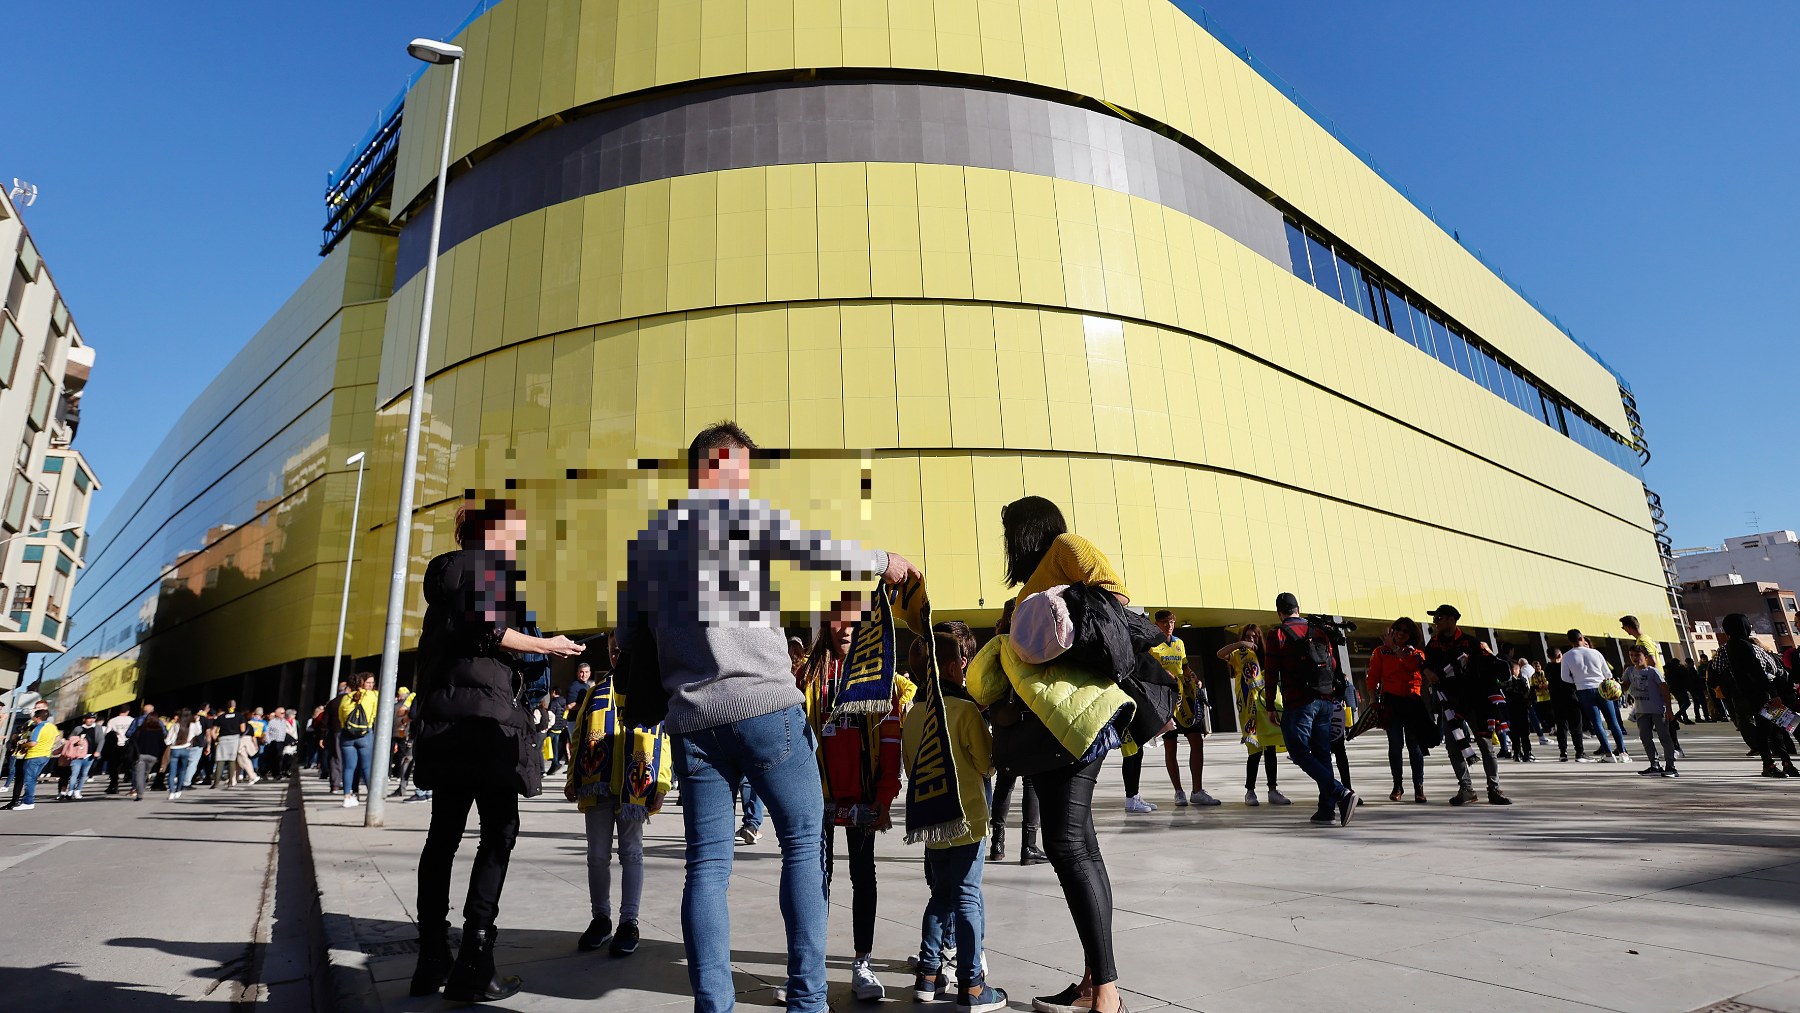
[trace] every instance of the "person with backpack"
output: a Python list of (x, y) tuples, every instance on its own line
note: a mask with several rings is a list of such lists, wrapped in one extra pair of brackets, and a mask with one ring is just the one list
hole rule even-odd
[(376, 674), (364, 671), (356, 677), (356, 689), (345, 692), (336, 699), (329, 711), (339, 744), (343, 807), (352, 808), (359, 804), (357, 789), (360, 784), (366, 784), (372, 767), (373, 725), (376, 718), (379, 695), (375, 688)]
[(1454, 605), (1443, 604), (1430, 613), (1433, 620), (1432, 635), (1426, 647), (1425, 679), (1437, 697), (1444, 746), (1460, 788), (1449, 804), (1460, 807), (1476, 800), (1469, 767), (1473, 753), (1479, 751), (1485, 777), (1489, 805), (1512, 805), (1511, 800), (1501, 790), (1496, 757), (1491, 734), (1496, 725), (1503, 725), (1504, 701), (1501, 683), (1506, 667), (1489, 646), (1459, 628), (1460, 612)]
[(1753, 639), (1747, 615), (1735, 613), (1725, 617), (1721, 625), (1720, 646), (1713, 664), (1713, 672), (1723, 677), (1732, 691), (1732, 709), (1737, 716), (1741, 733), (1763, 764), (1761, 775), (1769, 778), (1800, 777), (1789, 751), (1787, 733), (1769, 715), (1779, 716), (1782, 709), (1795, 710), (1798, 706), (1791, 677), (1779, 661)]
[[(1354, 791), (1336, 779), (1333, 769), (1333, 719), (1343, 708), (1337, 697), (1342, 682), (1334, 643), (1327, 629), (1301, 616), (1296, 595), (1283, 591), (1274, 601), (1279, 620), (1269, 639), (1269, 666), (1275, 673), (1283, 704), (1282, 732), (1291, 758), (1319, 787), (1319, 802), (1311, 821), (1314, 825), (1349, 825), (1361, 800)], [(1265, 686), (1265, 705), (1273, 710), (1276, 685)]]
[(84, 716), (82, 723), (71, 730), (59, 748), (58, 757), (60, 780), (58, 800), (79, 800), (90, 770), (99, 753), (102, 733), (95, 714), (89, 713)]

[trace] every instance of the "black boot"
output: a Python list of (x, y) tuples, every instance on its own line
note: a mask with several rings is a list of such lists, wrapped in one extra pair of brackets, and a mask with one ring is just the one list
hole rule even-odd
[(470, 923), (464, 926), (461, 946), (443, 990), (444, 998), (451, 1001), (464, 1002), (496, 1001), (510, 997), (520, 990), (523, 981), (517, 976), (497, 977), (494, 965), (493, 953), (496, 940), (496, 929), (492, 926), (480, 926)]
[(1006, 858), (1005, 828), (997, 823), (993, 828), (991, 841), (986, 860), (989, 864), (1002, 861)]
[(1048, 861), (1047, 855), (1038, 847), (1038, 827), (1024, 826), (1021, 830), (1021, 847), (1020, 864), (1028, 866), (1041, 864)]
[(454, 962), (449, 943), (447, 920), (434, 923), (421, 923), (418, 960), (411, 981), (409, 995), (416, 997), (433, 994), (444, 986)]

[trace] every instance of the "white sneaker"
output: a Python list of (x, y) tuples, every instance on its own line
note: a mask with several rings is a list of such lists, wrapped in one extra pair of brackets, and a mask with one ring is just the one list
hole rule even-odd
[(22, 803), (15, 807), (15, 811), (27, 811), (35, 809), (35, 803)]
[(1600, 757), (1600, 763), (1612, 763), (1617, 762), (1613, 754), (1607, 753), (1602, 753)]
[(1260, 801), (1256, 791), (1252, 789), (1246, 791), (1244, 801), (1247, 806), (1260, 806)]
[[(1677, 748), (1674, 752), (1676, 759), (1685, 759), (1686, 755), (1684, 749)], [(77, 793), (76, 798), (80, 797), (79, 793)]]
[(180, 799), (180, 791), (172, 791), (167, 794), (167, 799), (170, 801), (175, 801)]
[(1270, 804), (1278, 806), (1286, 806), (1291, 804), (1290, 800), (1275, 788), (1270, 788), (1268, 793)]
[(1540, 734), (1538, 737), (1538, 744), (1540, 745), (1547, 746), (1551, 743), (1545, 735)]
[(1185, 792), (1180, 789), (1175, 789), (1175, 805), (1178, 807), (1187, 807), (1189, 804), (1189, 799)]
[(72, 794), (73, 799), (80, 800), (84, 797), (81, 791), (74, 791)]
[(253, 775), (247, 784), (253, 786), (259, 783), (262, 779), (261, 777)]
[(785, 985), (778, 985), (772, 987), (772, 999), (773, 1005), (781, 1008), (785, 1008), (787, 1003), (787, 990)]
[(345, 808), (353, 808), (359, 805), (358, 797), (352, 794), (343, 796), (342, 806)]
[(1631, 758), (1628, 752), (1622, 750), (1617, 754), (1616, 761), (1622, 763), (1627, 763), (1631, 762)]
[(1125, 804), (1125, 811), (1129, 814), (1147, 814), (1157, 811), (1157, 806), (1142, 799), (1141, 795), (1128, 797)]
[(1197, 789), (1190, 797), (1191, 804), (1199, 806), (1217, 806), (1221, 804), (1219, 800), (1203, 790)]
[(873, 973), (868, 957), (859, 957), (852, 963), (851, 990), (855, 998), (862, 1001), (878, 1001), (885, 998), (885, 988)]

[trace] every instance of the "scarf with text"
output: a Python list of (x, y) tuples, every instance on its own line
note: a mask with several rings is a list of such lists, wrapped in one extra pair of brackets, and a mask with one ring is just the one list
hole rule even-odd
[(896, 672), (898, 667), (895, 620), (890, 592), (878, 582), (873, 597), (873, 605), (855, 630), (832, 701), (831, 716), (835, 718), (850, 714), (882, 716), (892, 712)]
[[(898, 593), (901, 610), (910, 615), (916, 608), (920, 619), (914, 629), (923, 637), (928, 663), (914, 706), (924, 710), (919, 748), (907, 773), (906, 826), (905, 843), (941, 843), (967, 836), (971, 828), (961, 803), (950, 734), (945, 718), (944, 698), (929, 603), (924, 596), (923, 582), (914, 577), (903, 584)], [(888, 596), (884, 588), (881, 597)]]

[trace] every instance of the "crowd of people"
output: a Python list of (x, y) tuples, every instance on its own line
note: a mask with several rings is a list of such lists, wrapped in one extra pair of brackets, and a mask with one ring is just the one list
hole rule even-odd
[[(466, 1001), (504, 998), (523, 986), (492, 961), (501, 886), (519, 823), (517, 799), (567, 767), (563, 790), (586, 824), (591, 919), (576, 946), (626, 956), (638, 947), (645, 823), (677, 791), (686, 847), (681, 931), (697, 1011), (733, 1007), (728, 891), (734, 849), (758, 846), (770, 821), (777, 839), (788, 974), (775, 999), (791, 1010), (825, 1010), (826, 911), (840, 850), (849, 867), (851, 994), (870, 1001), (889, 994), (872, 961), (880, 919), (875, 840), (892, 829), (925, 848), (912, 997), (978, 1011), (1007, 1008), (1007, 993), (986, 979), (982, 869), (995, 860), (1052, 865), (1076, 931), (1084, 974), (1061, 992), (1032, 1000), (1038, 1011), (1124, 1011), (1112, 941), (1112, 889), (1093, 823), (1102, 760), (1121, 752), (1126, 814), (1155, 811), (1141, 787), (1142, 752), (1160, 737), (1175, 806), (1219, 806), (1204, 786), (1205, 741), (1215, 709), (1172, 612), (1143, 613), (1103, 552), (1069, 528), (1054, 503), (1028, 496), (1003, 508), (1006, 581), (1017, 590), (986, 642), (962, 622), (931, 622), (925, 575), (902, 557), (798, 529), (783, 511), (747, 495), (753, 441), (733, 424), (705, 429), (689, 449), (690, 489), (631, 543), (605, 662), (582, 660), (572, 687), (526, 698), (517, 656), (577, 657), (584, 645), (530, 633), (514, 555), (526, 521), (511, 501), (470, 502), (458, 516), (459, 549), (431, 562), (410, 750), (419, 787), (438, 792), (420, 870), (421, 949), (411, 991)], [(1245, 766), (1245, 805), (1289, 804), (1277, 786), (1283, 755), (1318, 788), (1313, 824), (1347, 827), (1363, 802), (1351, 785), (1346, 742), (1373, 729), (1387, 734), (1393, 802), (1426, 803), (1424, 755), (1443, 747), (1457, 783), (1451, 806), (1481, 801), (1472, 777), (1479, 761), (1488, 804), (1511, 805), (1500, 784), (1500, 760), (1531, 764), (1554, 733), (1563, 759), (1629, 762), (1621, 724), (1628, 713), (1638, 726), (1648, 775), (1679, 776), (1679, 727), (1724, 700), (1771, 777), (1791, 772), (1793, 678), (1733, 620), (1705, 673), (1669, 664), (1626, 616), (1624, 663), (1615, 669), (1578, 629), (1538, 655), (1464, 628), (1454, 604), (1433, 608), (1428, 627), (1402, 616), (1383, 629), (1361, 687), (1350, 677), (1349, 624), (1302, 612), (1295, 595), (1281, 594), (1273, 623), (1239, 625), (1217, 655), (1228, 667)], [(784, 632), (768, 573), (776, 561), (878, 582), (876, 592), (844, 595), (821, 620), (815, 643)], [(448, 859), (474, 805), (482, 823), (460, 952), (450, 952)], [(1020, 800), (1018, 851), (1010, 854), (1006, 826), (1013, 799)]]
[[(165, 721), (149, 706), (58, 730), (40, 710), (13, 742), (15, 809), (32, 808), (36, 781), (54, 765), (68, 780), (58, 796), (79, 799), (91, 772), (129, 778), (134, 799), (163, 783), (173, 799), (195, 782), (221, 786), (313, 766), (346, 808), (359, 805), (373, 763), (390, 763), (395, 796), (432, 805), (418, 872), (419, 953), (409, 991), (461, 1001), (503, 1000), (524, 984), (494, 966), (500, 900), (524, 798), (557, 773), (586, 830), (590, 920), (575, 946), (626, 958), (640, 946), (645, 824), (677, 796), (686, 840), (681, 935), (697, 1011), (731, 1010), (735, 1002), (728, 894), (735, 849), (758, 846), (771, 822), (780, 854), (779, 898), (789, 966), (775, 999), (790, 1010), (825, 1010), (827, 905), (842, 837), (851, 904), (850, 991), (864, 1001), (888, 996), (873, 959), (880, 922), (876, 840), (893, 829), (925, 848), (912, 997), (978, 1012), (1009, 1008), (1007, 992), (987, 980), (983, 867), (1010, 858), (1006, 826), (1014, 797), (1020, 801), (1018, 863), (1053, 867), (1081, 951), (1082, 978), (1031, 1003), (1045, 1013), (1125, 1011), (1113, 946), (1111, 883), (1094, 824), (1095, 798), (1107, 754), (1120, 753), (1127, 818), (1155, 811), (1141, 784), (1143, 754), (1159, 738), (1175, 807), (1220, 807), (1203, 782), (1215, 706), (1173, 611), (1144, 612), (1102, 550), (1069, 528), (1055, 503), (1029, 495), (1002, 508), (1005, 580), (1015, 591), (986, 641), (962, 621), (932, 621), (925, 574), (903, 557), (801, 529), (782, 511), (747, 494), (754, 441), (733, 423), (706, 428), (688, 450), (690, 490), (631, 542), (604, 659), (582, 657), (566, 690), (527, 680), (521, 658), (578, 659), (586, 644), (537, 632), (522, 596), (517, 556), (527, 520), (511, 500), (469, 501), (457, 515), (458, 549), (431, 560), (424, 577), (425, 614), (416, 659), (417, 692), (398, 691), (391, 756), (373, 756), (378, 696), (371, 673), (352, 677), (301, 725), (288, 712), (202, 707)], [(1311, 824), (1348, 828), (1365, 802), (1352, 785), (1347, 742), (1375, 730), (1386, 734), (1393, 802), (1427, 803), (1424, 756), (1442, 747), (1457, 785), (1448, 805), (1513, 805), (1501, 785), (1500, 760), (1532, 764), (1554, 734), (1561, 761), (1629, 763), (1623, 720), (1636, 722), (1648, 777), (1680, 777), (1682, 724), (1730, 718), (1769, 777), (1800, 776), (1792, 761), (1796, 689), (1790, 669), (1755, 641), (1743, 616), (1726, 619), (1717, 657), (1667, 664), (1630, 615), (1621, 620), (1625, 650), (1616, 669), (1579, 629), (1537, 654), (1463, 627), (1455, 604), (1432, 608), (1429, 625), (1399, 616), (1380, 632), (1361, 685), (1351, 676), (1351, 623), (1303, 612), (1294, 593), (1276, 596), (1272, 622), (1235, 625), (1216, 654), (1227, 670), (1244, 763), (1245, 806), (1291, 804), (1278, 787), (1284, 756), (1318, 791)], [(872, 591), (845, 593), (820, 620), (814, 642), (783, 630), (769, 572), (776, 561), (876, 583)], [(458, 951), (451, 952), (450, 867), (472, 810), (480, 823)]]

